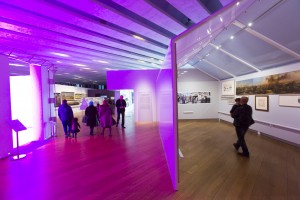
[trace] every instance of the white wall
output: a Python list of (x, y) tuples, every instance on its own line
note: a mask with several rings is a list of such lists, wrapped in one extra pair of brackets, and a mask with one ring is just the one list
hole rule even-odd
[[(253, 110), (253, 118), (258, 122), (251, 126), (251, 129), (258, 131), (277, 138), (299, 145), (300, 143), (300, 108), (294, 107), (283, 107), (278, 104), (279, 95), (269, 95), (269, 112), (260, 111), (256, 111), (254, 102), (255, 100), (255, 95), (250, 95), (248, 104), (252, 106)], [(288, 72), (293, 71), (300, 70), (300, 63), (280, 67), (275, 69), (267, 70), (263, 72), (258, 72), (254, 74), (238, 77), (236, 78), (236, 82), (237, 81), (259, 77)], [(219, 102), (219, 112), (221, 112), (219, 115), (220, 119), (227, 121), (232, 122), (232, 120), (229, 116), (221, 113), (228, 113), (232, 105), (228, 105), (227, 101), (221, 100)], [(299, 131), (293, 131), (288, 128), (299, 129)], [(219, 86), (221, 90), (221, 83)], [(287, 128), (281, 128), (286, 126)]]
[[(211, 103), (187, 104), (178, 104), (178, 119), (203, 119), (218, 118), (218, 114), (219, 94), (219, 82), (215, 80), (207, 75), (196, 69), (188, 70), (188, 72), (182, 76), (178, 78), (178, 92), (211, 92)], [(197, 78), (194, 77), (197, 76)]]

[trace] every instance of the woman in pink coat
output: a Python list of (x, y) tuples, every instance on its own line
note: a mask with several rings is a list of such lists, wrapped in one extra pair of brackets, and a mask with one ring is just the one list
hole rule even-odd
[(111, 136), (111, 126), (115, 125), (116, 123), (114, 119), (112, 117), (112, 113), (113, 113), (111, 108), (107, 102), (108, 101), (104, 100), (102, 105), (100, 106), (99, 115), (99, 119), (100, 127), (104, 128), (103, 129), (102, 131), (102, 135), (104, 135), (105, 128), (108, 128), (109, 130), (109, 136)]

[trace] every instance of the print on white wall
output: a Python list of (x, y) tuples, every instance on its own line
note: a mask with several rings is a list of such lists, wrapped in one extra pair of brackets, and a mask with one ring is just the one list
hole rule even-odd
[(222, 82), (222, 95), (234, 95), (235, 93), (235, 84), (234, 80), (232, 80), (228, 81)]
[(265, 111), (269, 111), (269, 97), (267, 96), (255, 96), (255, 108), (256, 110)]
[(178, 102), (178, 104), (192, 104), (207, 103), (211, 103), (211, 92), (181, 92), (183, 93), (178, 93), (178, 98), (177, 96)]
[(295, 107), (300, 107), (300, 95), (279, 95), (279, 106)]

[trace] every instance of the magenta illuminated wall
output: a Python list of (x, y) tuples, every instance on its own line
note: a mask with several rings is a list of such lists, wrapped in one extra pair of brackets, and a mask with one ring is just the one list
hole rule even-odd
[(140, 121), (138, 115), (139, 113), (150, 114), (147, 112), (139, 112), (141, 102), (139, 100), (147, 98), (147, 94), (152, 94), (152, 113), (155, 114), (153, 121), (158, 122), (160, 135), (166, 158), (174, 190), (177, 190), (178, 177), (177, 158), (177, 129), (174, 128), (177, 123), (177, 116), (174, 115), (173, 84), (174, 83), (173, 76), (173, 70), (171, 69), (170, 54), (168, 54), (164, 66), (169, 69), (157, 70), (117, 71), (107, 71), (107, 88), (110, 90), (134, 89), (135, 109), (134, 113), (135, 117), (135, 121)]
[(124, 70), (120, 71), (107, 71), (107, 90), (119, 90), (134, 89), (134, 113), (135, 121), (138, 122), (156, 121), (156, 80), (159, 70)]
[(172, 67), (175, 57), (172, 57), (172, 44), (170, 46), (163, 65), (164, 69), (161, 70), (159, 74), (156, 82), (157, 102), (161, 102), (157, 104), (157, 108), (159, 131), (161, 139), (163, 145), (168, 166), (174, 190), (178, 190), (178, 175), (179, 177), (178, 168), (178, 151), (177, 115), (177, 101), (174, 95), (175, 93), (177, 97), (177, 86), (175, 76), (176, 78), (177, 73)]
[(6, 56), (0, 55), (0, 78), (1, 82), (0, 87), (1, 94), (0, 101), (1, 106), (0, 119), (0, 158), (6, 157), (11, 152), (12, 148), (12, 140), (11, 129), (9, 125), (9, 123), (11, 119), (11, 113), (10, 92), (10, 84), (9, 79), (10, 73), (9, 68), (8, 59)]

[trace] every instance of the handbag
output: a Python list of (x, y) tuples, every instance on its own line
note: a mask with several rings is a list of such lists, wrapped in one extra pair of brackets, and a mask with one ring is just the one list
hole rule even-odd
[(82, 123), (87, 123), (87, 118), (88, 118), (85, 114), (82, 119)]

